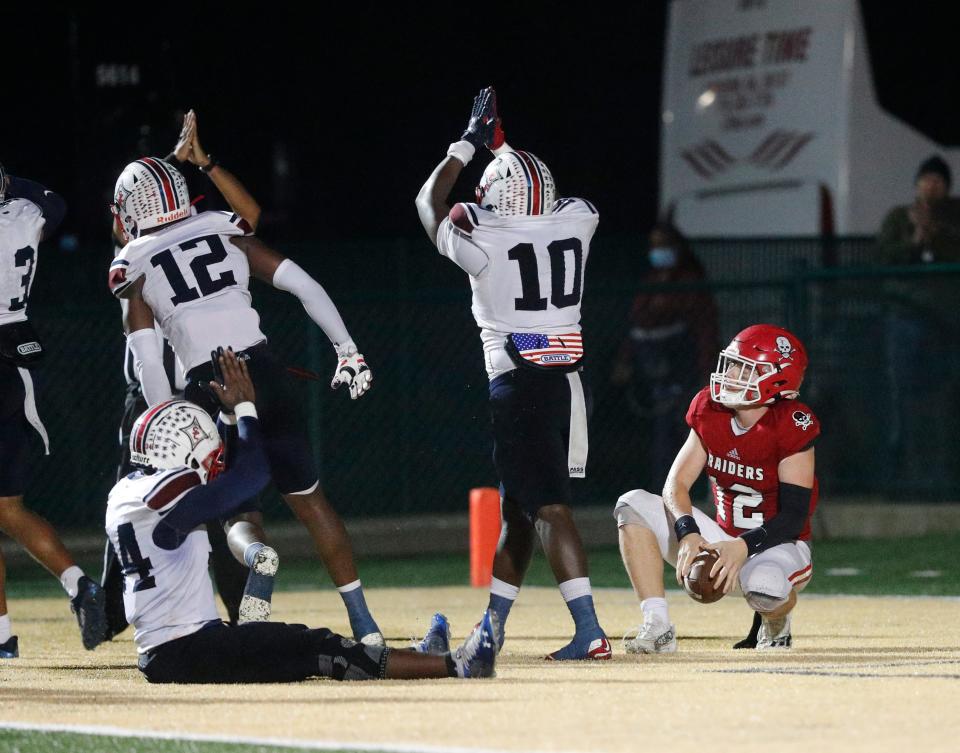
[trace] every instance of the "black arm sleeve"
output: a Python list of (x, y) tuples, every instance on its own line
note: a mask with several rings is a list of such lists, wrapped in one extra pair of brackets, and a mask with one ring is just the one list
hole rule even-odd
[(749, 555), (756, 554), (786, 542), (796, 540), (803, 530), (809, 513), (812, 494), (812, 489), (781, 482), (779, 486), (779, 512), (763, 526), (746, 532), (739, 536), (747, 543)]
[(21, 198), (31, 201), (39, 207), (45, 219), (43, 234), (44, 238), (50, 237), (55, 231), (64, 218), (66, 211), (65, 201), (57, 194), (44, 188), (41, 184), (27, 179), (11, 176), (8, 194), (10, 198)]
[(239, 418), (237, 429), (237, 440), (231, 466), (208, 484), (192, 488), (161, 521), (153, 530), (153, 541), (158, 547), (169, 550), (177, 548), (196, 527), (211, 519), (228, 517), (248, 500), (260, 492), (270, 480), (269, 465), (263, 448), (258, 420), (250, 417)]

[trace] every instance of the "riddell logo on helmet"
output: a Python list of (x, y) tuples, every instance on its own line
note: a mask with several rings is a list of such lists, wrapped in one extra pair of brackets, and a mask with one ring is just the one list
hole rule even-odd
[(184, 218), (190, 215), (190, 207), (188, 206), (165, 215), (158, 215), (156, 219), (157, 224), (163, 224)]

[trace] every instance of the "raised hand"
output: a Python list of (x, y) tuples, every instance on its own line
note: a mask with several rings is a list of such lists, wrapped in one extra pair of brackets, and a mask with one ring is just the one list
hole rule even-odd
[(224, 350), (222, 347), (211, 353), (211, 358), (214, 365), (215, 380), (208, 383), (210, 388), (220, 401), (225, 411), (232, 414), (237, 404), (244, 402), (255, 402), (255, 390), (247, 368), (246, 362), (238, 358), (231, 348)]
[(493, 143), (496, 129), (496, 96), (493, 87), (487, 87), (480, 92), (474, 100), (467, 127), (460, 139), (470, 142), (477, 150), (482, 146), (488, 146)]

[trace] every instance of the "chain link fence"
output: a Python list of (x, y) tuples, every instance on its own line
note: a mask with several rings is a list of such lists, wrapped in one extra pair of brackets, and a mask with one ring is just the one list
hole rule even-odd
[[(871, 266), (873, 251), (870, 239), (700, 240), (693, 247), (707, 271), (706, 282), (640, 287), (644, 250), (637, 240), (599, 237), (592, 249), (583, 304), (588, 380), (595, 395), (587, 479), (577, 485), (581, 503), (610, 505), (622, 491), (637, 487), (657, 489), (685, 433), (684, 410), (705, 376), (683, 353), (641, 348), (630, 374), (616, 368), (631, 351), (629, 312), (638, 292), (675, 296), (696, 292), (715, 301), (717, 348), (750, 323), (767, 322), (789, 327), (805, 340), (812, 360), (802, 395), (825, 426), (817, 451), (822, 495), (896, 500), (960, 500), (956, 440), (960, 426), (960, 319), (950, 296), (960, 292), (960, 265), (890, 268)], [(325, 379), (301, 384), (325, 487), (334, 505), (347, 517), (463, 511), (470, 487), (495, 484), (479, 333), (470, 314), (470, 290), (462, 273), (423, 242), (370, 242), (323, 247), (316, 245), (282, 247), (325, 284), (376, 375), (372, 392), (356, 403), (326, 387), (335, 362), (330, 345), (293, 298), (256, 283), (252, 294), (271, 344), (287, 365), (310, 368)], [(39, 411), (50, 433), (52, 456), (38, 459), (26, 502), (60, 527), (99, 527), (118, 459), (117, 430), (124, 402), (123, 349), (119, 306), (104, 289), (106, 259), (83, 253), (64, 255), (45, 247), (31, 303), (31, 317), (45, 340), (49, 358), (37, 372)], [(264, 499), (269, 516), (290, 515), (273, 492)], [(681, 336), (673, 350), (690, 347)]]

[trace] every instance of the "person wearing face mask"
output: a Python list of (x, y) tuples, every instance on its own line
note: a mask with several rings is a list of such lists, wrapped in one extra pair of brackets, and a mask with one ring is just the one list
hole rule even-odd
[(705, 272), (682, 233), (670, 222), (660, 221), (650, 231), (646, 255), (647, 269), (640, 279), (641, 287), (633, 302), (629, 317), (629, 328), (622, 341), (611, 376), (612, 383), (624, 388), (630, 410), (646, 424), (646, 460), (651, 483), (656, 487), (660, 486), (673, 457), (684, 441), (685, 427), (677, 417), (712, 369), (718, 344), (717, 311), (713, 297), (705, 290), (662, 289), (658, 286), (673, 283), (690, 283), (706, 280)]

